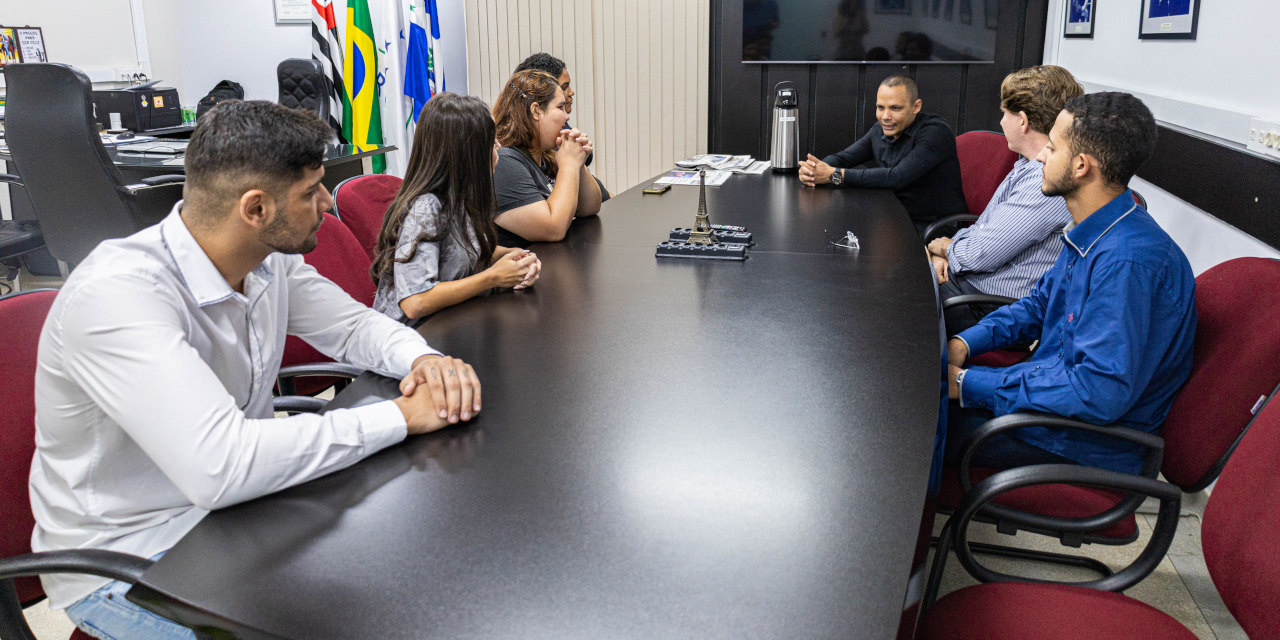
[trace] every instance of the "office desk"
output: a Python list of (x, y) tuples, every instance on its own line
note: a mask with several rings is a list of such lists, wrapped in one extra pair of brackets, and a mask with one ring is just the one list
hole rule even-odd
[[(663, 196), (643, 196), (637, 187), (606, 203), (600, 218), (577, 221), (567, 242), (533, 247), (544, 263), (541, 281), (528, 291), (492, 293), (437, 314), (420, 329), (431, 344), (474, 365), (484, 385), (484, 412), (471, 423), (413, 439), (339, 473), (279, 494), (211, 514), (145, 575), (128, 598), (188, 624), (231, 630), (245, 638), (895, 638), (915, 561), (939, 418), (941, 343), (936, 297), (924, 250), (899, 202), (888, 192), (802, 189), (795, 177), (732, 177), (729, 186), (708, 190), (713, 222), (746, 224), (760, 243), (744, 263), (657, 260), (653, 247), (673, 225), (692, 225), (697, 188), (675, 187)], [(397, 395), (395, 381), (367, 374), (332, 401), (335, 408)], [(856, 252), (829, 245), (821, 229), (858, 233), (864, 247)]]
[[(106, 150), (112, 161), (128, 181), (133, 182), (149, 176), (184, 173), (184, 155), (124, 153), (113, 147), (107, 147)], [(398, 148), (393, 145), (379, 146), (372, 150), (360, 152), (354, 145), (329, 145), (322, 163), (327, 171), (323, 182), (330, 191), (343, 180), (363, 174), (362, 158), (385, 154)], [(8, 161), (13, 159), (6, 148), (0, 152), (0, 161)]]

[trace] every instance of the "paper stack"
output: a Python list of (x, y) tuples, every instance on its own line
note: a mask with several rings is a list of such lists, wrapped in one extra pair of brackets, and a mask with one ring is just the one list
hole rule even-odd
[(743, 174), (761, 174), (770, 164), (764, 161), (757, 162), (750, 156), (745, 155), (737, 156), (710, 154), (712, 155), (697, 155), (675, 163), (677, 167), (684, 169), (705, 169), (709, 171), (719, 171)]

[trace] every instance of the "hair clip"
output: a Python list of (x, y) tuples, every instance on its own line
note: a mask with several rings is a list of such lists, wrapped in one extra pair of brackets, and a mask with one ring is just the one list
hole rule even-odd
[(524, 92), (520, 89), (513, 84), (515, 83), (509, 83), (509, 87), (517, 92), (519, 96), (523, 99), (528, 100), (529, 96)]

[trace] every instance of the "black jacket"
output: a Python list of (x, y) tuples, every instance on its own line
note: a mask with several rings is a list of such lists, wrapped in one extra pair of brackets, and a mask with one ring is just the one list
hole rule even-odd
[[(844, 187), (884, 188), (893, 190), (915, 222), (930, 222), (944, 216), (968, 213), (961, 184), (961, 178), (954, 134), (942, 117), (921, 112), (912, 124), (896, 140), (885, 136), (880, 125), (876, 123), (869, 132), (847, 149), (824, 159), (831, 166), (845, 169)], [(859, 168), (873, 158), (880, 166), (872, 168)]]

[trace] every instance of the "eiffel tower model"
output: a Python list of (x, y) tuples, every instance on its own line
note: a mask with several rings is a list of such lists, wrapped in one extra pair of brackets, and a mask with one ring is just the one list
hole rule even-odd
[(706, 203), (705, 180), (705, 170), (700, 170), (699, 174), (700, 182), (700, 195), (699, 204), (694, 227), (691, 232), (687, 242), (691, 244), (716, 244), (717, 241), (713, 238)]

